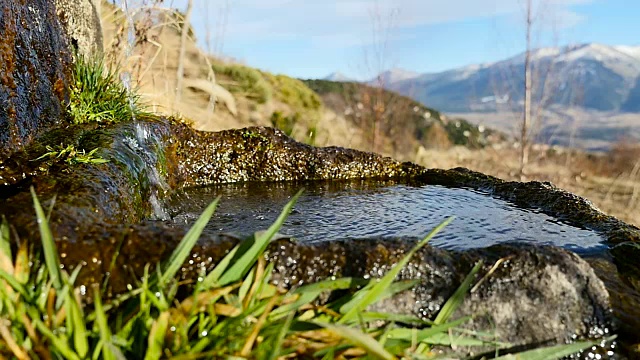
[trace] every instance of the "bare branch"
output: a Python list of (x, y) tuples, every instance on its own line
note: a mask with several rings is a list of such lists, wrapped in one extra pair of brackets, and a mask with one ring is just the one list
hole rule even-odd
[(186, 50), (186, 46), (187, 38), (190, 26), (190, 18), (192, 10), (193, 4), (193, 0), (189, 0), (183, 22), (181, 31), (181, 39), (177, 73), (177, 78), (176, 93), (175, 102), (176, 106), (181, 100), (184, 74), (184, 59)]

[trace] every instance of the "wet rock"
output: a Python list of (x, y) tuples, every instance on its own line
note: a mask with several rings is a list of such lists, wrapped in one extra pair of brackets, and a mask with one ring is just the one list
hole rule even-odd
[(62, 24), (70, 44), (75, 51), (80, 55), (86, 57), (90, 57), (102, 53), (103, 49), (103, 42), (102, 29), (98, 13), (94, 4), (94, 0), (55, 0), (56, 12)]
[[(484, 265), (476, 277), (476, 286), (453, 315), (452, 319), (468, 316), (474, 317), (460, 327), (470, 330), (492, 334), (492, 340), (506, 342), (521, 350), (534, 346), (560, 344), (581, 339), (600, 339), (616, 332), (616, 323), (612, 316), (607, 290), (589, 265), (573, 253), (551, 246), (498, 245), (486, 249), (452, 252), (428, 246), (420, 250), (399, 274), (399, 279), (420, 279), (414, 288), (372, 306), (369, 310), (415, 315), (424, 319), (433, 319), (449, 297), (454, 293), (476, 262), (482, 260)], [(271, 244), (267, 251), (267, 259), (275, 264), (272, 282), (287, 289), (330, 278), (351, 277), (368, 279), (381, 277), (395, 265), (416, 242), (408, 239), (371, 239), (323, 242), (308, 244), (282, 239)], [(145, 262), (154, 262), (167, 257), (185, 230), (149, 224), (126, 227), (114, 226), (101, 229), (98, 234), (86, 233), (81, 235), (88, 243), (99, 234), (102, 240), (93, 245), (90, 252), (84, 252), (75, 245), (65, 244), (60, 248), (67, 266), (82, 263), (89, 274), (108, 274), (101, 277), (88, 278), (81, 272), (81, 281), (101, 282), (108, 278), (111, 291), (118, 291), (133, 283), (142, 274)], [(210, 270), (239, 240), (231, 237), (221, 236), (213, 237), (205, 235), (181, 270), (182, 280), (192, 280), (203, 270)], [(494, 346), (489, 344), (483, 347), (457, 347), (457, 355), (476, 355), (494, 350)], [(598, 354), (605, 355), (612, 350), (613, 343), (597, 349)]]
[[(74, 243), (79, 231), (103, 224), (131, 224), (139, 222), (153, 214), (154, 209), (150, 199), (161, 197), (170, 185), (162, 174), (168, 172), (162, 143), (169, 143), (170, 137), (168, 123), (156, 122), (136, 125), (131, 123), (108, 127), (92, 125), (77, 125), (51, 131), (5, 161), (0, 161), (0, 214), (5, 215), (9, 221), (21, 231), (21, 237), (38, 238), (33, 211), (24, 211), (33, 208), (29, 187), (34, 187), (41, 202), (46, 206), (56, 204), (50, 220), (52, 229), (57, 238)], [(47, 152), (46, 146), (55, 146), (61, 144), (70, 145), (85, 153), (98, 148), (95, 155), (109, 161), (102, 164), (70, 164), (55, 158), (37, 159)], [(138, 131), (145, 135), (138, 139)]]
[[(419, 251), (399, 275), (399, 279), (419, 279), (420, 283), (415, 288), (381, 302), (371, 309), (377, 311), (416, 315), (425, 319), (433, 319), (444, 303), (455, 291), (477, 261), (482, 260), (484, 264), (476, 279), (482, 279), (452, 317), (474, 316), (462, 327), (470, 330), (491, 333), (500, 341), (508, 342), (517, 347), (535, 344), (560, 344), (580, 338), (601, 338), (612, 333), (614, 328), (607, 290), (588, 264), (573, 253), (551, 246), (499, 245), (484, 249), (461, 252), (450, 252), (428, 246)], [(323, 244), (300, 244), (282, 243), (275, 246), (269, 258), (276, 263), (274, 281), (289, 286), (295, 286), (328, 278), (345, 276), (371, 278), (382, 277), (416, 242), (404, 240), (377, 240), (367, 239)], [(460, 348), (460, 355), (491, 351), (493, 346), (476, 348)], [(603, 354), (608, 349), (598, 349)], [(489, 272), (495, 263), (497, 268)]]
[(0, 78), (0, 159), (4, 158), (31, 141), (35, 136), (61, 122), (65, 114), (64, 109), (68, 96), (71, 56), (56, 13), (54, 3), (50, 0), (33, 0), (28, 2), (16, 0), (5, 0), (0, 3)]
[[(39, 238), (33, 214), (28, 188), (33, 184), (45, 206), (51, 205), (57, 194), (51, 224), (66, 267), (84, 265), (79, 280), (82, 285), (109, 280), (111, 293), (123, 291), (140, 276), (146, 263), (155, 263), (167, 257), (184, 234), (185, 229), (170, 228), (157, 222), (143, 222), (156, 213), (152, 202), (181, 187), (230, 182), (251, 181), (373, 178), (400, 179), (416, 184), (435, 184), (482, 189), (526, 207), (535, 207), (549, 214), (597, 231), (613, 244), (623, 239), (630, 241), (638, 238), (638, 229), (603, 214), (585, 200), (544, 183), (511, 183), (463, 169), (446, 170), (426, 169), (410, 163), (402, 163), (374, 154), (336, 148), (317, 148), (296, 142), (277, 130), (266, 128), (250, 128), (210, 133), (198, 132), (181, 125), (158, 119), (130, 124), (73, 126), (43, 134), (34, 143), (0, 163), (0, 213), (8, 217), (20, 236), (35, 241)], [(468, 298), (457, 316), (477, 314), (468, 327), (491, 331), (516, 345), (536, 345), (603, 336), (614, 329), (607, 291), (588, 265), (574, 254), (557, 248), (504, 245), (456, 254), (427, 246), (401, 273), (401, 278), (422, 280), (416, 288), (382, 304), (382, 309), (418, 314), (431, 319), (455, 290), (477, 260), (483, 259), (486, 264), (479, 276), (484, 276), (498, 259), (505, 259)], [(413, 243), (406, 240), (368, 240), (302, 244), (281, 240), (269, 247), (269, 259), (277, 264), (274, 281), (283, 286), (292, 287), (334, 276), (380, 277), (392, 267)], [(194, 279), (200, 269), (209, 269), (239, 240), (221, 236), (204, 236), (179, 274), (185, 280)], [(107, 164), (67, 164), (48, 159), (34, 161), (50, 145), (62, 141), (88, 151), (98, 146), (98, 155), (108, 160)]]
[[(618, 338), (620, 345), (624, 347), (624, 353), (631, 354), (630, 358), (640, 358), (640, 336), (638, 336), (638, 329), (640, 329), (640, 317), (638, 313), (638, 304), (640, 304), (640, 293), (634, 285), (629, 286), (638, 280), (638, 273), (629, 274), (625, 268), (615, 264), (609, 260), (597, 257), (586, 259), (603, 282), (608, 290), (614, 317), (618, 320), (617, 323), (619, 327), (618, 334)], [(623, 257), (620, 256), (616, 257), (616, 262), (623, 258), (631, 262), (632, 256), (627, 255)]]

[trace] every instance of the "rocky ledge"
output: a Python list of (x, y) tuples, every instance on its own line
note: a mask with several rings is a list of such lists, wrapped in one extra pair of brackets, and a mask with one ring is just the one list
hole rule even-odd
[[(463, 169), (444, 170), (428, 169), (409, 163), (402, 163), (374, 154), (339, 148), (317, 148), (296, 142), (277, 130), (269, 128), (250, 128), (203, 134), (166, 119), (106, 126), (74, 126), (48, 132), (0, 164), (0, 213), (7, 217), (21, 238), (38, 240), (33, 212), (28, 188), (33, 186), (46, 207), (54, 204), (51, 225), (67, 268), (84, 265), (79, 281), (84, 284), (109, 280), (110, 292), (120, 292), (142, 274), (144, 264), (165, 259), (186, 231), (148, 221), (164, 197), (180, 188), (228, 182), (371, 178), (397, 179), (417, 183), (482, 189), (523, 206), (538, 208), (553, 216), (597, 231), (612, 244), (638, 240), (638, 229), (603, 214), (585, 200), (545, 183), (512, 183)], [(459, 253), (427, 247), (417, 255), (402, 273), (402, 277), (421, 280), (416, 287), (381, 304), (384, 308), (431, 318), (459, 285), (476, 261), (482, 259), (485, 265), (478, 276), (483, 279), (455, 316), (476, 315), (467, 325), (470, 329), (487, 331), (515, 345), (524, 347), (603, 337), (616, 332), (618, 318), (627, 318), (631, 309), (617, 305), (633, 300), (634, 290), (623, 284), (623, 276), (613, 280), (606, 278), (608, 287), (625, 286), (625, 296), (614, 296), (613, 313), (606, 287), (587, 263), (574, 254), (558, 248), (515, 245), (502, 245)], [(367, 239), (314, 244), (303, 244), (281, 239), (269, 247), (269, 259), (277, 264), (274, 281), (289, 287), (333, 276), (381, 277), (413, 243), (406, 240)], [(183, 279), (193, 279), (201, 268), (210, 269), (239, 239), (220, 236), (214, 238), (203, 236), (180, 275)], [(96, 155), (110, 161), (102, 164), (71, 164), (48, 158), (36, 160), (51, 146), (62, 143), (88, 150), (98, 148)], [(630, 343), (637, 341), (627, 331), (623, 334)], [(607, 353), (606, 345), (598, 350)]]

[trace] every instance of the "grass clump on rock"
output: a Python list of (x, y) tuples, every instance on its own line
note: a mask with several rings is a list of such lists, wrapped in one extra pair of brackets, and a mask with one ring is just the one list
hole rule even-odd
[[(44, 212), (32, 188), (32, 193), (42, 244), (42, 257), (30, 254), (26, 242), (21, 242), (14, 257), (12, 253), (9, 225), (4, 220), (0, 227), (0, 355), (22, 359), (34, 358), (95, 359), (223, 358), (250, 359), (321, 358), (325, 359), (361, 357), (375, 359), (432, 358), (431, 345), (486, 344), (474, 334), (457, 328), (468, 319), (450, 320), (450, 316), (461, 303), (479, 268), (479, 263), (463, 282), (459, 290), (447, 301), (434, 321), (425, 321), (412, 316), (367, 312), (368, 306), (395, 293), (412, 287), (417, 281), (394, 282), (396, 276), (414, 253), (428, 242), (447, 222), (440, 225), (428, 235), (381, 279), (370, 280), (346, 278), (332, 279), (286, 291), (270, 284), (271, 265), (265, 262), (263, 252), (292, 209), (297, 196), (285, 208), (272, 226), (238, 245), (208, 273), (201, 274), (187, 296), (177, 297), (179, 286), (175, 277), (215, 210), (218, 200), (209, 205), (165, 263), (148, 266), (137, 288), (114, 299), (104, 301), (99, 286), (78, 289), (73, 285), (81, 266), (69, 274), (62, 270), (54, 240)], [(592, 343), (576, 343), (521, 353), (519, 359), (552, 359), (574, 353)], [(318, 305), (317, 299), (328, 292), (348, 289), (348, 294), (328, 304)], [(93, 304), (88, 307), (80, 296), (85, 291), (92, 295)]]
[(97, 122), (120, 122), (129, 121), (146, 113), (140, 103), (140, 97), (134, 91), (130, 91), (118, 77), (117, 73), (107, 68), (101, 60), (84, 58), (78, 58), (75, 62), (73, 69), (73, 82), (70, 88), (69, 112), (73, 123), (78, 124)]

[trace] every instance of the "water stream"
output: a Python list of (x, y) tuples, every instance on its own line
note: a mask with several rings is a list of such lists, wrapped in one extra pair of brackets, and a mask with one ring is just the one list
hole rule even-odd
[(136, 34), (134, 18), (136, 7), (131, 7), (128, 0), (123, 0), (121, 4), (121, 9), (125, 16), (125, 25), (126, 37), (124, 53), (124, 66), (125, 70), (121, 73), (121, 81), (128, 94), (129, 100), (129, 105), (135, 130), (136, 138), (132, 143), (131, 149), (144, 159), (147, 175), (150, 183), (151, 189), (149, 196), (149, 201), (153, 209), (152, 219), (165, 220), (170, 218), (158, 198), (158, 192), (164, 192), (168, 190), (168, 186), (160, 174), (158, 170), (156, 157), (152, 151), (146, 151), (150, 145), (155, 145), (160, 141), (154, 138), (144, 124), (141, 124), (136, 117), (136, 102), (134, 96), (132, 72), (131, 74), (129, 61), (132, 56), (136, 41)]
[(190, 226), (214, 197), (222, 196), (217, 212), (205, 231), (216, 233), (228, 233), (243, 236), (265, 229), (275, 220), (283, 207), (300, 188), (304, 187), (305, 191), (281, 230), (281, 234), (294, 237), (301, 241), (311, 241), (379, 237), (423, 237), (434, 227), (449, 216), (457, 217), (444, 231), (433, 239), (432, 244), (444, 248), (457, 250), (484, 247), (499, 243), (514, 241), (561, 246), (581, 254), (599, 253), (606, 250), (602, 237), (594, 231), (579, 228), (566, 224), (535, 209), (525, 209), (475, 190), (430, 185), (414, 186), (388, 182), (366, 180), (350, 182), (260, 183), (234, 184), (191, 189), (175, 195), (169, 202), (171, 221), (176, 226)]

